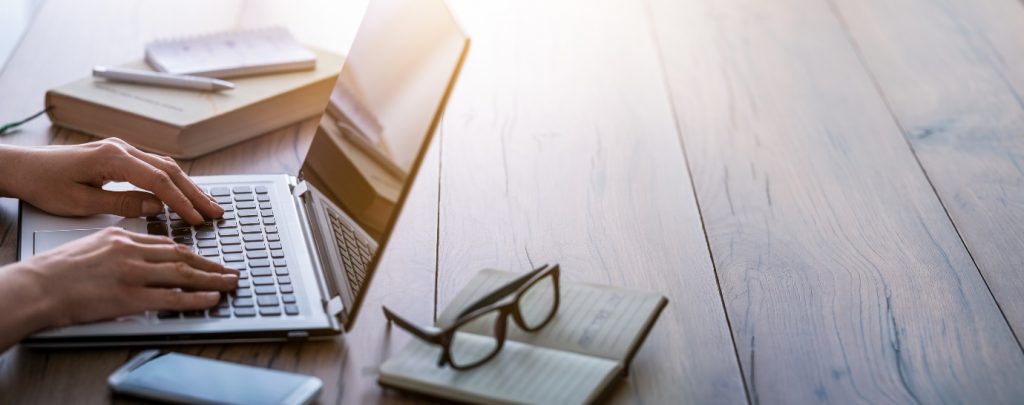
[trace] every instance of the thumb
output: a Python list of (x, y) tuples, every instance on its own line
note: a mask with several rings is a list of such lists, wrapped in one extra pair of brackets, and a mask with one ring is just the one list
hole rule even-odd
[(94, 214), (98, 214), (102, 213), (118, 215), (126, 217), (136, 217), (156, 215), (163, 212), (164, 207), (162, 202), (152, 194), (146, 192), (136, 191), (113, 192), (100, 189), (91, 189), (89, 193), (87, 210)]

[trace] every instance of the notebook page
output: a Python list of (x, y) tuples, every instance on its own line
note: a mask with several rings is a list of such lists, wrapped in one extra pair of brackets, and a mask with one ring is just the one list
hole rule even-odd
[(146, 45), (146, 61), (159, 71), (175, 74), (186, 74), (210, 76), (223, 78), (274, 71), (308, 69), (315, 65), (316, 55), (299, 44), (285, 28), (269, 28), (269, 29), (229, 32), (207, 35), (184, 39), (157, 41)]
[[(568, 404), (589, 403), (616, 374), (620, 366), (616, 363), (608, 360), (538, 347), (533, 347), (508, 340), (498, 356), (481, 366), (465, 371), (457, 371), (449, 367), (438, 367), (437, 362), (441, 352), (441, 348), (413, 338), (410, 343), (383, 364), (380, 371), (380, 381), (384, 384), (461, 401), (483, 403), (529, 403)], [(478, 341), (484, 338), (468, 335), (465, 339), (476, 340), (475, 344), (489, 347), (489, 343)]]
[[(567, 282), (561, 280), (561, 300), (557, 313), (550, 323), (537, 332), (525, 332), (516, 325), (512, 319), (508, 320), (508, 339), (539, 346), (602, 357), (618, 361), (625, 360), (642, 338), (647, 327), (654, 319), (665, 299), (658, 293), (631, 290), (606, 286)], [(454, 299), (438, 319), (439, 326), (449, 324), (460, 311), (476, 299), (493, 291), (519, 274), (487, 269), (480, 272)], [(482, 320), (465, 326), (461, 330), (483, 335), (493, 334), (493, 323)]]

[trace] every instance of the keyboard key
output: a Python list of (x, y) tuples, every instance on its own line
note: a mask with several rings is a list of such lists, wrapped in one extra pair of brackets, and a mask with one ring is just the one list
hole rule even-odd
[(171, 212), (169, 215), (169, 219), (172, 221), (178, 221), (182, 219), (182, 218), (179, 214), (175, 212)]
[(163, 223), (156, 222), (152, 222), (147, 224), (147, 233), (151, 235), (168, 236), (168, 230), (167, 226)]
[(214, 197), (215, 202), (219, 204), (228, 204), (232, 203), (232, 199), (228, 196), (217, 196), (219, 197)]
[(276, 294), (277, 292), (274, 286), (256, 286), (255, 289), (255, 293), (258, 295)]
[(266, 227), (266, 232), (269, 234), (274, 234), (278, 233), (278, 230), (276, 226), (270, 226)]
[(236, 204), (236, 208), (240, 210), (252, 209), (256, 209), (257, 203), (255, 202), (240, 202)]
[(166, 222), (167, 220), (167, 215), (163, 213), (152, 216), (146, 217), (147, 221), (156, 222)]
[(238, 283), (238, 289), (249, 288), (251, 287), (251, 283), (250, 280), (244, 279), (240, 279)]
[(277, 316), (281, 315), (281, 311), (280, 307), (261, 307), (259, 310), (260, 315), (263, 316)]
[(197, 244), (198, 249), (199, 248), (215, 248), (219, 245), (218, 244), (216, 240), (200, 240)]
[(287, 265), (287, 263), (285, 259), (276, 259), (274, 260), (273, 261), (274, 267), (286, 267)]
[(210, 195), (215, 197), (220, 196), (227, 196), (231, 194), (230, 190), (226, 187), (213, 187), (210, 191)]
[(252, 193), (252, 191), (251, 187), (247, 186), (237, 186), (232, 189), (232, 193), (239, 194), (248, 194)]
[(253, 277), (252, 280), (253, 284), (258, 286), (265, 285), (273, 285), (275, 280), (271, 277)]
[(276, 219), (272, 217), (268, 217), (270, 218), (264, 218), (263, 220), (263, 224), (268, 226), (272, 225), (276, 225)]
[(283, 250), (272, 250), (271, 253), (271, 257), (277, 259), (284, 258), (285, 255), (284, 254)]
[(215, 249), (200, 249), (199, 254), (206, 257), (219, 256), (219, 254), (218, 250), (214, 248)]
[(255, 217), (247, 217), (243, 218), (240, 218), (238, 222), (242, 225), (244, 226), (255, 225), (259, 225), (260, 223), (259, 219)]
[(267, 306), (276, 306), (280, 304), (276, 295), (264, 295), (257, 297), (257, 301), (258, 305), (262, 307)]
[(245, 298), (252, 297), (252, 289), (248, 288), (239, 288), (234, 291), (234, 296), (240, 298)]
[(213, 223), (209, 221), (208, 221), (195, 227), (196, 232), (210, 232), (214, 231)]
[(176, 243), (190, 246), (194, 244), (194, 240), (190, 237), (175, 237), (174, 240)]
[(212, 240), (217, 238), (217, 236), (214, 232), (210, 231), (206, 231), (208, 232), (197, 232), (195, 236), (196, 239), (203, 240)]
[(253, 268), (260, 267), (267, 267), (271, 266), (269, 260), (263, 259), (257, 259), (255, 260), (250, 260), (249, 262), (249, 266)]
[(257, 210), (253, 209), (242, 209), (237, 212), (238, 216), (241, 217), (249, 217), (258, 216), (259, 214)]
[(271, 235), (267, 235), (267, 240), (273, 242), (279, 241), (280, 240), (280, 236), (276, 234), (269, 234)]
[(262, 268), (258, 267), (256, 268), (252, 268), (251, 271), (252, 276), (268, 276), (272, 275), (272, 270), (268, 267), (264, 267)]
[(282, 301), (285, 303), (295, 303), (296, 301), (296, 297), (292, 294), (286, 294), (282, 295)]
[(236, 298), (232, 304), (235, 307), (250, 307), (254, 306), (253, 300), (250, 298)]
[(221, 219), (226, 220), (233, 220), (237, 217), (236, 216), (235, 212), (231, 211), (233, 212), (226, 212), (222, 215)]
[(228, 318), (231, 316), (231, 312), (230, 308), (214, 308), (209, 311), (211, 317), (222, 318)]
[(243, 251), (242, 250), (241, 246), (237, 245), (227, 245), (222, 248), (222, 252), (226, 254), (231, 254), (240, 253)]
[(262, 229), (258, 226), (243, 226), (241, 229), (243, 234), (244, 233), (248, 234), (255, 233), (261, 233)]
[(264, 250), (260, 250), (258, 251), (248, 251), (246, 254), (247, 258), (252, 259), (263, 259), (268, 257), (268, 253)]
[(287, 315), (297, 315), (299, 314), (299, 310), (298, 306), (293, 304), (289, 304), (284, 306), (284, 310)]
[(231, 268), (241, 271), (246, 270), (246, 266), (244, 262), (230, 262), (232, 263), (228, 263), (224, 266)]
[(272, 207), (271, 203), (269, 202), (263, 202), (259, 203), (259, 208), (262, 209), (271, 209)]
[(229, 255), (224, 255), (224, 261), (227, 262), (239, 262), (244, 260), (244, 257), (240, 254), (227, 254)]
[(256, 186), (255, 188), (255, 192), (258, 194), (266, 194), (269, 192), (268, 191), (267, 187), (263, 186)]
[(175, 311), (159, 311), (156, 316), (160, 319), (177, 319), (180, 317), (180, 313)]
[(219, 229), (218, 234), (222, 237), (227, 237), (238, 236), (239, 233), (237, 229), (233, 229), (229, 228), (227, 229)]
[(279, 288), (282, 293), (293, 293), (294, 291), (294, 287), (290, 284), (286, 284), (288, 285), (280, 285)]
[(233, 220), (221, 220), (217, 222), (217, 226), (222, 230), (230, 229), (231, 228), (235, 228), (238, 226), (237, 221)]
[(262, 250), (266, 248), (266, 244), (262, 242), (253, 242), (249, 243), (245, 243), (245, 249), (248, 250)]
[(281, 242), (272, 242), (270, 243), (269, 244), (269, 248), (272, 249), (282, 249), (282, 245)]
[(270, 196), (268, 195), (258, 195), (257, 197), (257, 201), (262, 202), (269, 202), (270, 200)]
[(193, 311), (187, 311), (183, 312), (184, 317), (187, 318), (205, 318), (205, 311), (200, 310), (197, 310)]
[(247, 235), (243, 235), (243, 240), (246, 242), (251, 242), (262, 241), (263, 239), (263, 235), (261, 234), (245, 234)]
[(235, 308), (234, 313), (236, 317), (251, 317), (255, 316), (256, 312), (254, 308)]
[(273, 217), (274, 215), (273, 211), (268, 209), (266, 209), (260, 211), (260, 215), (264, 217)]
[(189, 237), (192, 235), (191, 230), (190, 228), (180, 228), (176, 229), (173, 229), (171, 235), (175, 237)]
[(280, 268), (275, 268), (275, 273), (279, 276), (284, 276), (289, 275), (289, 271), (287, 267), (278, 267)]
[(248, 201), (253, 201), (253, 198), (254, 199), (252, 194), (236, 194), (234, 197), (235, 201), (239, 202)]
[(217, 204), (226, 212), (232, 211), (235, 209), (234, 208), (233, 204)]
[(237, 237), (223, 237), (219, 242), (223, 245), (236, 245), (241, 244), (241, 240)]
[(278, 284), (291, 284), (291, 281), (289, 276), (281, 276), (277, 277)]

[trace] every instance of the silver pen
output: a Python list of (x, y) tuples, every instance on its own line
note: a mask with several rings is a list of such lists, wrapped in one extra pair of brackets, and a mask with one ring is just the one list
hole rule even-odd
[(109, 80), (168, 87), (208, 91), (215, 91), (233, 89), (235, 84), (227, 81), (199, 76), (179, 75), (142, 70), (99, 66), (94, 66), (93, 71), (93, 76)]

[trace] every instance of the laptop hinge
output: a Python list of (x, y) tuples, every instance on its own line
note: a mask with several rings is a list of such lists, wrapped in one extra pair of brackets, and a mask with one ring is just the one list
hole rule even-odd
[(317, 226), (317, 219), (312, 212), (312, 194), (309, 189), (307, 182), (299, 180), (292, 188), (293, 200), (300, 217), (306, 221), (300, 221), (302, 232), (307, 244), (315, 270), (316, 279), (321, 293), (321, 302), (326, 313), (334, 320), (342, 321), (338, 315), (343, 312), (344, 306), (328, 274), (329, 270), (325, 268), (323, 260), (324, 256), (322, 248), (315, 237), (318, 233), (313, 228)]

